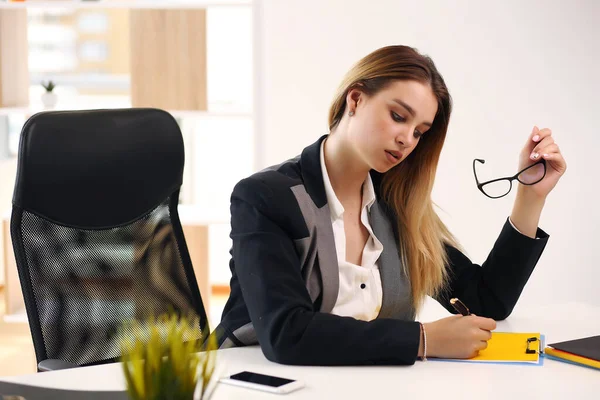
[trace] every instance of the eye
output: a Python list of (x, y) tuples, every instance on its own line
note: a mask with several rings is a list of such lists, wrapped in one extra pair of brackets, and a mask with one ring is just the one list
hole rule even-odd
[(399, 122), (404, 122), (407, 120), (393, 111), (391, 111), (391, 116), (394, 121)]
[[(393, 111), (391, 111), (391, 116), (394, 121), (399, 122), (404, 122), (407, 120), (406, 119), (395, 112)], [(423, 133), (417, 130), (415, 130), (413, 134), (416, 139), (420, 139), (421, 136), (423, 136)]]

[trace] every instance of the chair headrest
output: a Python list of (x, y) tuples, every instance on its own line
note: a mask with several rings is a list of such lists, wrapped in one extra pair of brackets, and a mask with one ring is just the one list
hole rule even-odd
[(184, 160), (184, 148), (182, 134), (174, 118), (167, 112), (156, 109), (115, 109), (111, 110), (63, 111), (42, 112), (31, 117), (24, 125), (20, 140), (17, 175), (13, 200), (14, 205), (62, 225), (84, 228), (105, 228), (127, 224), (150, 211), (177, 190), (182, 185)]

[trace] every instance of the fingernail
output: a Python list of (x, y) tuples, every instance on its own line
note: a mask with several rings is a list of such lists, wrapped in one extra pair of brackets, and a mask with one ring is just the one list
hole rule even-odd
[(548, 154), (543, 154), (544, 157), (548, 157), (550, 155)]
[(536, 159), (540, 156), (539, 155), (538, 153), (532, 153), (531, 156), (531, 158), (535, 160)]
[(533, 137), (533, 141), (537, 142), (539, 139), (539, 135), (536, 135)]

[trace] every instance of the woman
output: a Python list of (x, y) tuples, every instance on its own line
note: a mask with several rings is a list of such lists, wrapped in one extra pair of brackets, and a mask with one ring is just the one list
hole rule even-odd
[[(486, 262), (481, 266), (473, 264), (460, 250), (456, 241), (434, 211), (431, 199), (432, 187), (451, 112), (451, 97), (432, 60), (405, 46), (392, 46), (379, 49), (359, 61), (344, 79), (329, 112), (330, 133), (304, 149), (300, 156), (250, 176), (237, 184), (231, 198), (232, 232), (231, 293), (217, 331), (221, 348), (259, 344), (268, 359), (280, 363), (314, 365), (413, 364), (418, 357), (470, 358), (485, 348), (497, 321), (509, 316), (549, 237), (537, 227), (545, 199), (567, 168), (549, 129), (533, 130), (520, 156), (520, 170), (542, 157), (547, 161), (547, 174), (541, 182), (530, 186), (519, 185), (514, 208)], [(476, 316), (453, 316), (429, 323), (419, 323), (413, 320), (426, 295), (431, 295), (451, 312), (455, 312), (448, 299), (458, 296)]]

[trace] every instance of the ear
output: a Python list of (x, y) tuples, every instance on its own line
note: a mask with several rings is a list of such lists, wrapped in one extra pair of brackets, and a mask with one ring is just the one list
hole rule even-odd
[(352, 88), (347, 94), (346, 98), (347, 110), (349, 111), (355, 111), (360, 101), (364, 101), (365, 94), (358, 88)]

